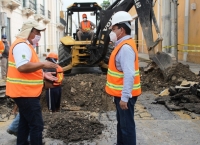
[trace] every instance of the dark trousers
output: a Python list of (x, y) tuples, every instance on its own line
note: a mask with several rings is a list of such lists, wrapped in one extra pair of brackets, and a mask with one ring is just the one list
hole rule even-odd
[(130, 98), (127, 104), (128, 108), (128, 110), (122, 110), (120, 107), (119, 103), (121, 99), (122, 98), (116, 97), (115, 96), (114, 101), (116, 106), (117, 114), (116, 113), (117, 119), (117, 145), (136, 145), (136, 133), (134, 117), (134, 107), (137, 100), (137, 97)]
[(42, 114), (41, 110), (40, 101), (39, 97), (31, 98), (21, 98), (23, 97), (14, 99), (19, 109), (20, 117), (18, 130), (17, 141), (17, 145), (28, 145), (28, 143), (27, 141), (29, 133), (30, 133), (30, 139), (31, 145), (42, 145), (42, 139), (43, 123)]
[(59, 110), (60, 109), (61, 97), (61, 90), (62, 92), (61, 86), (58, 86), (58, 87), (46, 89), (46, 95), (47, 105), (50, 111), (54, 112)]

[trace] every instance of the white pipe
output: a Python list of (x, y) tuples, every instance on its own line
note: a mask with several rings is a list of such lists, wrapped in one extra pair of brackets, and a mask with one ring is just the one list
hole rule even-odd
[[(2, 7), (2, 2), (0, 0), (0, 13), (3, 12)], [(2, 35), (1, 31), (2, 27), (0, 23), (0, 25), (0, 38)]]
[[(171, 26), (170, 17), (170, 0), (162, 0), (162, 34), (163, 38), (162, 45), (163, 47), (168, 46), (170, 46), (170, 24)], [(169, 49), (162, 49), (163, 52), (167, 52), (168, 54), (170, 52)]]
[(160, 27), (160, 12), (161, 14), (160, 9), (160, 0), (158, 0), (157, 3), (158, 10), (157, 11), (157, 19), (158, 27)]
[[(185, 12), (184, 27), (184, 44), (188, 44), (188, 39), (189, 25), (189, 6), (190, 0), (185, 0)], [(188, 52), (184, 52), (183, 57), (183, 61), (187, 61), (187, 58)], [(186, 46), (184, 46), (184, 50), (188, 50), (188, 47)]]
[(176, 58), (176, 60), (178, 60), (177, 45), (178, 44), (177, 40), (178, 36), (177, 38), (178, 35), (177, 30), (177, 1), (179, 0), (172, 0), (171, 5), (171, 45), (173, 46), (175, 46), (171, 48), (171, 52)]

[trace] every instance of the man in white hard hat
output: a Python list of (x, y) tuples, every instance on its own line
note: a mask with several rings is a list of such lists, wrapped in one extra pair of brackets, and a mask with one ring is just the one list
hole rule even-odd
[(12, 98), (18, 106), (20, 115), (17, 138), (17, 145), (28, 145), (27, 139), (30, 132), (30, 141), (31, 145), (42, 145), (42, 140), (43, 122), (40, 103), (40, 94), (41, 94), (44, 82), (43, 81), (44, 77), (50, 80), (57, 80), (57, 78), (53, 76), (51, 72), (43, 73), (42, 69), (49, 68), (56, 68), (57, 66), (56, 64), (48, 61), (44, 62), (40, 62), (38, 57), (34, 49), (35, 45), (37, 44), (41, 37), (41, 31), (45, 31), (45, 27), (41, 25), (36, 21), (32, 20), (28, 20), (28, 21), (24, 23), (19, 34), (15, 37), (17, 38), (10, 47), (8, 61), (8, 68), (6, 84), (6, 95)]
[(134, 106), (137, 100), (137, 98), (141, 93), (139, 70), (138, 54), (134, 40), (130, 37), (131, 31), (131, 25), (132, 18), (130, 14), (124, 11), (119, 11), (112, 16), (112, 24), (111, 28), (112, 30), (110, 34), (110, 40), (115, 44), (115, 48), (111, 54), (109, 61), (107, 77), (107, 81), (105, 89), (108, 94), (114, 97), (114, 101), (116, 106), (117, 114), (117, 145), (136, 145), (136, 134), (134, 118)]

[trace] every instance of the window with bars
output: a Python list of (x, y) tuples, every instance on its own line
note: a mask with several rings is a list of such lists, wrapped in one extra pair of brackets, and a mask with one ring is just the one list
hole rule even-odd
[(48, 18), (51, 19), (51, 13), (48, 9)]
[(36, 0), (29, 0), (29, 4), (30, 8), (36, 10)]
[[(23, 0), (23, 7), (27, 7), (27, 6), (32, 9), (36, 10), (36, 0)], [(29, 5), (26, 4), (29, 2)]]
[(39, 13), (43, 15), (44, 15), (44, 6), (40, 4), (40, 6)]

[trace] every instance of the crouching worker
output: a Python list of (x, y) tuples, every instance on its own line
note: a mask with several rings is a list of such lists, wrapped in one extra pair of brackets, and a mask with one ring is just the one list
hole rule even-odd
[[(46, 89), (46, 95), (47, 105), (50, 112), (58, 112), (60, 110), (61, 96), (62, 89), (61, 86), (63, 78), (63, 71), (62, 67), (61, 67), (57, 64), (58, 67), (54, 69), (44, 69), (45, 72), (56, 72), (56, 77), (59, 79), (55, 81), (47, 80), (46, 78), (45, 83), (47, 88)], [(55, 63), (57, 63), (58, 57), (58, 55), (54, 53), (49, 53), (46, 59), (48, 61)]]

